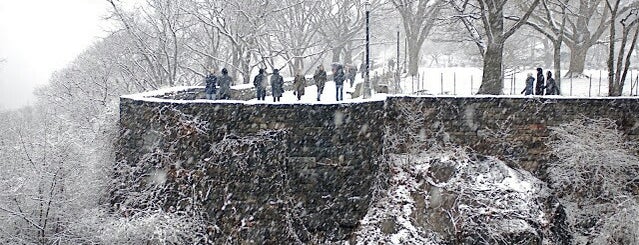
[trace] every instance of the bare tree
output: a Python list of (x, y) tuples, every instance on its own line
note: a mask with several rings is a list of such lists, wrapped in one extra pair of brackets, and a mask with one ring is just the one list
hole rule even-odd
[(136, 52), (143, 57), (147, 74), (161, 84), (165, 84), (169, 86), (174, 86), (180, 83), (184, 80), (184, 74), (180, 68), (184, 48), (183, 43), (187, 22), (184, 18), (187, 17), (180, 7), (183, 1), (173, 1), (147, 0), (146, 5), (138, 8), (138, 12), (127, 12), (121, 3), (111, 0), (106, 0), (111, 4), (113, 16), (123, 27), (126, 32), (135, 42)]
[(577, 77), (583, 75), (587, 53), (590, 48), (598, 43), (600, 38), (610, 24), (608, 17), (610, 14), (609, 9), (602, 6), (603, 0), (580, 0), (570, 5), (566, 21), (569, 28), (564, 33), (565, 42), (571, 51), (569, 70), (565, 77)]
[(527, 24), (545, 36), (549, 40), (550, 40), (553, 46), (553, 59), (555, 78), (558, 86), (561, 87), (561, 47), (564, 42), (564, 38), (566, 30), (567, 15), (567, 11), (569, 0), (543, 0), (542, 5), (544, 10), (543, 14), (533, 14)]
[(314, 1), (308, 1), (291, 0), (284, 1), (287, 8), (276, 13), (277, 19), (282, 20), (275, 23), (279, 35), (274, 36), (275, 40), (284, 48), (283, 57), (288, 61), (291, 74), (298, 69), (304, 69), (304, 59), (313, 56), (313, 54), (307, 54), (308, 50), (319, 45), (321, 40), (317, 39), (318, 30), (315, 26), (310, 24), (314, 15), (308, 13), (314, 13), (322, 11), (320, 2)]
[(420, 52), (424, 42), (437, 22), (436, 21), (440, 14), (442, 7), (442, 1), (438, 0), (390, 0), (390, 1), (400, 14), (402, 18), (404, 29), (406, 33), (406, 38), (408, 46), (408, 63), (408, 73), (412, 76), (418, 75), (419, 62), (421, 57)]
[[(639, 7), (636, 3), (630, 8), (620, 9), (621, 0), (606, 0), (606, 6), (611, 14), (611, 23), (609, 33), (610, 33), (609, 52), (607, 64), (608, 65), (609, 91), (609, 96), (621, 96), (630, 64), (630, 59), (636, 44), (639, 31), (638, 23), (639, 23), (638, 15)], [(615, 53), (617, 50), (615, 49), (616, 39), (616, 19), (621, 14), (625, 14), (625, 17), (620, 20), (622, 31), (621, 42), (616, 59), (617, 63), (615, 68)], [(634, 29), (635, 29), (628, 52), (626, 48), (628, 44), (628, 39)]]
[(526, 23), (531, 14), (540, 2), (540, 0), (534, 0), (531, 4), (526, 6), (521, 17), (507, 17), (516, 21), (509, 27), (505, 26), (504, 21), (508, 15), (504, 13), (508, 0), (492, 1), (480, 0), (478, 1), (481, 12), (481, 19), (486, 35), (485, 39), (486, 47), (484, 59), (482, 83), (478, 92), (480, 94), (503, 94), (503, 52), (504, 44), (508, 38), (512, 36), (522, 25)]
[[(638, 215), (636, 205), (636, 194), (631, 193), (637, 178), (635, 174), (639, 166), (639, 160), (635, 153), (636, 144), (625, 140), (624, 133), (618, 129), (616, 123), (609, 119), (593, 119), (583, 118), (551, 128), (551, 137), (548, 146), (552, 153), (557, 157), (556, 161), (549, 163), (548, 175), (551, 187), (565, 208), (566, 218), (569, 228), (573, 232), (574, 244), (586, 244), (592, 242), (596, 244), (635, 244), (639, 236), (636, 220)], [(622, 242), (627, 238), (632, 239), (628, 242)], [(604, 242), (600, 240), (609, 240)]]

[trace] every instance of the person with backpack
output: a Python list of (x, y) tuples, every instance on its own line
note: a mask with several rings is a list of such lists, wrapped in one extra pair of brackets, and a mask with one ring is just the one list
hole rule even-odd
[(526, 80), (526, 87), (521, 92), (523, 95), (525, 92), (525, 95), (532, 95), (533, 93), (533, 84), (535, 80), (532, 73), (528, 73), (528, 76)]
[(231, 99), (230, 98), (230, 87), (233, 80), (228, 74), (228, 70), (224, 67), (221, 72), (222, 72), (222, 76), (218, 79), (220, 90), (220, 99), (225, 100)]
[(258, 75), (256, 75), (253, 82), (256, 90), (256, 94), (257, 100), (265, 100), (266, 94), (266, 86), (265, 81), (266, 83), (265, 74), (264, 76), (265, 71), (262, 67), (261, 69), (259, 69)]
[(559, 95), (560, 93), (559, 89), (556, 83), (554, 78), (552, 77), (552, 73), (551, 71), (547, 71), (546, 86), (544, 87), (546, 90), (546, 95)]
[(317, 87), (317, 101), (320, 101), (321, 94), (323, 93), (324, 87), (327, 80), (327, 74), (322, 65), (319, 65), (317, 70), (313, 77), (314, 80)]
[(282, 97), (284, 91), (283, 86), (284, 82), (282, 77), (279, 73), (279, 69), (274, 69), (272, 75), (270, 79), (272, 91), (273, 98), (273, 102), (279, 102), (281, 97)]
[(216, 69), (213, 68), (209, 69), (209, 73), (205, 78), (205, 89), (206, 99), (209, 100), (214, 100), (216, 99), (217, 87), (217, 77), (215, 74), (215, 70)]

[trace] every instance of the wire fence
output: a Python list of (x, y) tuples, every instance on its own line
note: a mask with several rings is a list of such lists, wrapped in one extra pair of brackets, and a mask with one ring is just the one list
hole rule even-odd
[[(480, 69), (472, 68), (450, 68), (448, 69), (426, 69), (416, 76), (403, 76), (401, 84), (401, 90), (404, 94), (425, 95), (444, 95), (465, 96), (476, 95), (481, 84), (482, 74)], [(562, 96), (583, 97), (598, 97), (607, 96), (609, 91), (608, 76), (608, 72), (600, 70), (585, 70), (582, 77), (555, 78), (559, 87)], [(504, 78), (503, 95), (520, 95), (522, 90), (525, 88), (525, 83), (528, 73), (532, 73), (536, 79), (537, 71), (520, 70), (522, 71), (512, 71), (504, 73)], [(639, 70), (629, 70), (624, 82), (623, 96), (639, 96)], [(565, 74), (564, 70), (561, 74)]]

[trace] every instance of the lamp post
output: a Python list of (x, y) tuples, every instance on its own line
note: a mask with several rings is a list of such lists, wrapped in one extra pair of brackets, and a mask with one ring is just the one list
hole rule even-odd
[(366, 28), (366, 43), (365, 47), (366, 59), (364, 88), (364, 92), (363, 96), (365, 100), (371, 97), (370, 74), (370, 31), (369, 33), (370, 25), (370, 4), (369, 0), (366, 0), (365, 5)]
[(396, 68), (394, 78), (394, 90), (396, 94), (401, 93), (400, 76), (400, 29), (398, 25), (397, 28), (397, 37), (396, 64)]

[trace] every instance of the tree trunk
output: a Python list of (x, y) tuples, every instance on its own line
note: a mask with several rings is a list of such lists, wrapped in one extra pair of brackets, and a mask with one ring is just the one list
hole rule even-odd
[(578, 44), (578, 45), (570, 47), (571, 52), (569, 70), (565, 77), (575, 77), (583, 74), (587, 53), (590, 47), (583, 44)]
[(353, 47), (352, 46), (349, 41), (349, 44), (345, 46), (344, 51), (344, 64), (352, 64), (352, 55), (353, 51), (351, 47)]
[(487, 45), (484, 60), (482, 83), (479, 89), (478, 94), (484, 94), (499, 95), (503, 93), (503, 43), (498, 41), (496, 42), (490, 43)]
[(553, 44), (550, 40), (545, 39), (544, 38), (542, 42), (544, 46), (544, 51), (543, 55), (544, 59), (545, 67), (551, 67), (553, 63), (554, 59), (553, 60), (554, 57), (552, 52), (549, 52), (550, 49)]
[(408, 65), (408, 72), (410, 76), (416, 76), (419, 74), (420, 52), (422, 44), (417, 40), (414, 39), (419, 39), (418, 37), (414, 38), (409, 37), (408, 42), (408, 60), (409, 64)]
[(556, 84), (561, 95), (561, 45), (562, 43), (561, 38), (559, 41), (553, 42), (553, 58), (555, 78)]
[(332, 50), (332, 62), (335, 63), (339, 63), (341, 58), (341, 53), (343, 49), (343, 47), (334, 47)]
[[(242, 72), (241, 72), (243, 77), (242, 80), (243, 80), (243, 84), (249, 84), (250, 82), (251, 69), (250, 65), (251, 59), (251, 53), (247, 50), (244, 56), (242, 64)], [(237, 80), (239, 80), (239, 78), (234, 78)]]

